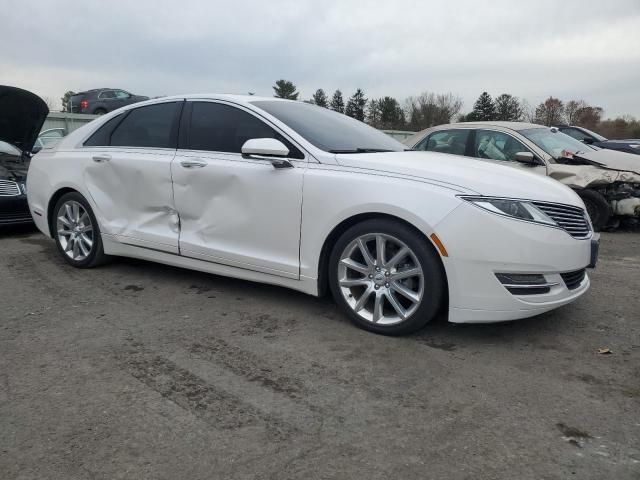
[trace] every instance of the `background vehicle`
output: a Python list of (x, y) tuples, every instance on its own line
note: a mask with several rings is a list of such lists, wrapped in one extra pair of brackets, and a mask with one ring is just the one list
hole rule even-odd
[(65, 136), (65, 128), (53, 128), (51, 129), (43, 130), (38, 136), (30, 153), (37, 153), (43, 148), (49, 145), (53, 145)]
[(558, 131), (555, 127), (549, 128), (534, 124), (515, 122), (475, 122), (443, 125), (423, 130), (404, 142), (413, 149), (475, 157), (551, 177), (574, 189), (584, 201), (594, 226), (598, 230), (608, 226), (615, 226), (621, 218), (631, 222), (637, 222), (640, 217), (640, 163), (635, 156), (621, 152), (594, 148)]
[(625, 152), (640, 155), (640, 139), (609, 140), (598, 134), (583, 127), (573, 126), (557, 126), (558, 130), (586, 144), (597, 147)]
[(570, 189), (553, 180), (461, 157), (447, 163), (449, 156), (411, 152), (385, 134), (347, 116), (307, 103), (251, 96), (207, 95), (163, 98), (124, 108), (80, 128), (61, 140), (54, 150), (46, 149), (33, 158), (28, 179), (29, 201), (38, 229), (55, 239), (59, 252), (69, 264), (82, 268), (98, 265), (110, 255), (132, 256), (213, 273), (290, 287), (316, 296), (329, 289), (344, 312), (360, 327), (382, 334), (401, 334), (421, 328), (446, 306), (452, 322), (487, 322), (531, 316), (571, 302), (588, 290), (589, 280), (584, 268), (594, 261), (592, 231), (582, 201)]
[(100, 88), (77, 93), (70, 98), (70, 104), (71, 112), (78, 113), (97, 114), (99, 115), (107, 113), (124, 106), (147, 100), (149, 97), (132, 94), (122, 89), (104, 88)]
[(0, 86), (0, 225), (12, 225), (33, 222), (28, 206), (26, 191), (26, 179), (30, 159), (29, 155), (34, 143), (48, 113), (48, 108), (43, 100), (35, 94), (18, 88), (6, 86)]

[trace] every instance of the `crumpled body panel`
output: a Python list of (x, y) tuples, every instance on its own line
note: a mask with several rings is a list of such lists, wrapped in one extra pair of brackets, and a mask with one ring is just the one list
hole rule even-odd
[(640, 175), (630, 172), (612, 170), (591, 165), (577, 165), (555, 164), (549, 164), (547, 168), (548, 176), (555, 179), (572, 188), (589, 188), (597, 186), (608, 185), (615, 182), (636, 183), (640, 183)]
[(131, 150), (127, 151), (111, 149), (107, 152), (96, 152), (95, 155), (110, 155), (110, 160), (88, 164), (84, 172), (85, 182), (103, 220), (103, 233), (114, 235), (122, 242), (155, 248), (174, 253), (178, 253), (178, 219), (173, 207), (173, 194), (171, 176), (171, 162), (175, 154), (172, 150), (159, 150), (154, 153)]

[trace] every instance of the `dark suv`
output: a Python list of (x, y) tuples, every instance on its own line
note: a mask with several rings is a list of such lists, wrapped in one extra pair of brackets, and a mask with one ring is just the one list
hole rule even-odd
[(120, 89), (106, 88), (101, 88), (78, 93), (74, 95), (70, 98), (70, 104), (71, 112), (101, 115), (127, 105), (150, 99), (150, 97), (135, 95)]

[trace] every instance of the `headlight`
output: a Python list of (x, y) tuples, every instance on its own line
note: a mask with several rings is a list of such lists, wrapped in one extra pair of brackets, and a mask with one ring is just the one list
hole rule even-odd
[(511, 199), (490, 197), (474, 196), (459, 196), (464, 200), (488, 211), (498, 214), (516, 218), (522, 220), (556, 226), (558, 224), (546, 214), (530, 202), (525, 200)]

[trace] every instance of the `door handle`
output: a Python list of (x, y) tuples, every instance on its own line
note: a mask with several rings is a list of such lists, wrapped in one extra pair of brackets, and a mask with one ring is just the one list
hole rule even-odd
[(204, 167), (208, 164), (205, 160), (199, 159), (185, 159), (180, 161), (181, 166), (185, 168), (200, 168)]
[(106, 162), (110, 161), (111, 157), (111, 155), (107, 155), (96, 155), (92, 157), (93, 161), (99, 163)]

